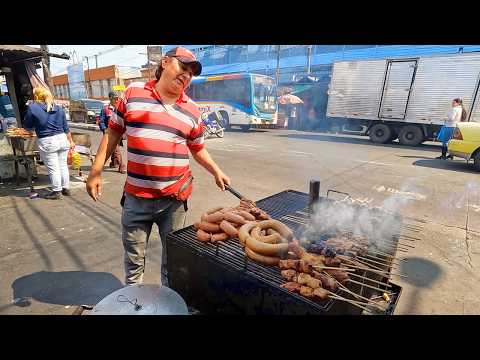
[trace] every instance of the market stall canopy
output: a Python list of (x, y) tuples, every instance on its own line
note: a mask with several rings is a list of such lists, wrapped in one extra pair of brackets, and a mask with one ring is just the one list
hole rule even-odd
[[(42, 49), (24, 45), (0, 45), (0, 66), (5, 66), (17, 62), (36, 59), (41, 60), (45, 53)], [(48, 53), (49, 56), (56, 57), (68, 60), (69, 56), (66, 54), (60, 54)]]
[(285, 105), (286, 104), (300, 104), (304, 102), (298, 97), (294, 95), (290, 94), (286, 94), (286, 95), (281, 96), (278, 98), (278, 102), (281, 104)]

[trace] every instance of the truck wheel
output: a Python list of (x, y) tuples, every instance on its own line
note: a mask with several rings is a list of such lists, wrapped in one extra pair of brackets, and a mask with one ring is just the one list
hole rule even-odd
[(474, 162), (474, 168), (475, 170), (480, 172), (480, 151), (477, 151), (473, 158)]
[(389, 142), (392, 136), (392, 132), (391, 128), (387, 125), (382, 123), (377, 124), (373, 125), (369, 132), (369, 135), (372, 142), (377, 143), (385, 143)]
[(402, 127), (399, 134), (399, 142), (403, 145), (412, 146), (416, 146), (420, 144), (424, 141), (424, 137), (422, 129), (420, 127), (413, 125), (407, 125), (403, 127)]

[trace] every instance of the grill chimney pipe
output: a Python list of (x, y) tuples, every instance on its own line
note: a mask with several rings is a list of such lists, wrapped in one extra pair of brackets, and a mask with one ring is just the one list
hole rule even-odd
[(313, 205), (319, 200), (320, 188), (320, 180), (315, 179), (310, 180), (309, 188), (310, 186), (309, 193), (309, 201), (308, 205), (310, 213), (311, 212), (313, 212)]

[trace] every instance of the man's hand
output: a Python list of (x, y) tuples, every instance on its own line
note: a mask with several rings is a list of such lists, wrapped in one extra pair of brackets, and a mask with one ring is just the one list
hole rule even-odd
[(100, 195), (101, 197), (102, 183), (102, 179), (100, 174), (95, 174), (91, 172), (88, 177), (86, 184), (86, 189), (88, 194), (91, 196), (93, 200), (97, 201), (99, 197)]
[(75, 146), (75, 144), (72, 140), (70, 143), (70, 149), (73, 150), (74, 150)]
[(225, 185), (230, 185), (231, 182), (229, 177), (222, 172), (223, 171), (218, 171), (216, 175), (215, 176), (215, 180), (218, 187), (223, 191), (225, 191)]

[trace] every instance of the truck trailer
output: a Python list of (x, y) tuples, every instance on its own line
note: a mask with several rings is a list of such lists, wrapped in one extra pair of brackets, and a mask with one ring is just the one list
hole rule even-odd
[(434, 139), (446, 119), (454, 98), (461, 98), (467, 113), (467, 121), (480, 122), (480, 53), (466, 53), (449, 55), (352, 61), (339, 61), (334, 63), (328, 93), (327, 115), (346, 132), (368, 135), (374, 143), (388, 143), (398, 139), (402, 145), (416, 146), (424, 141)]

